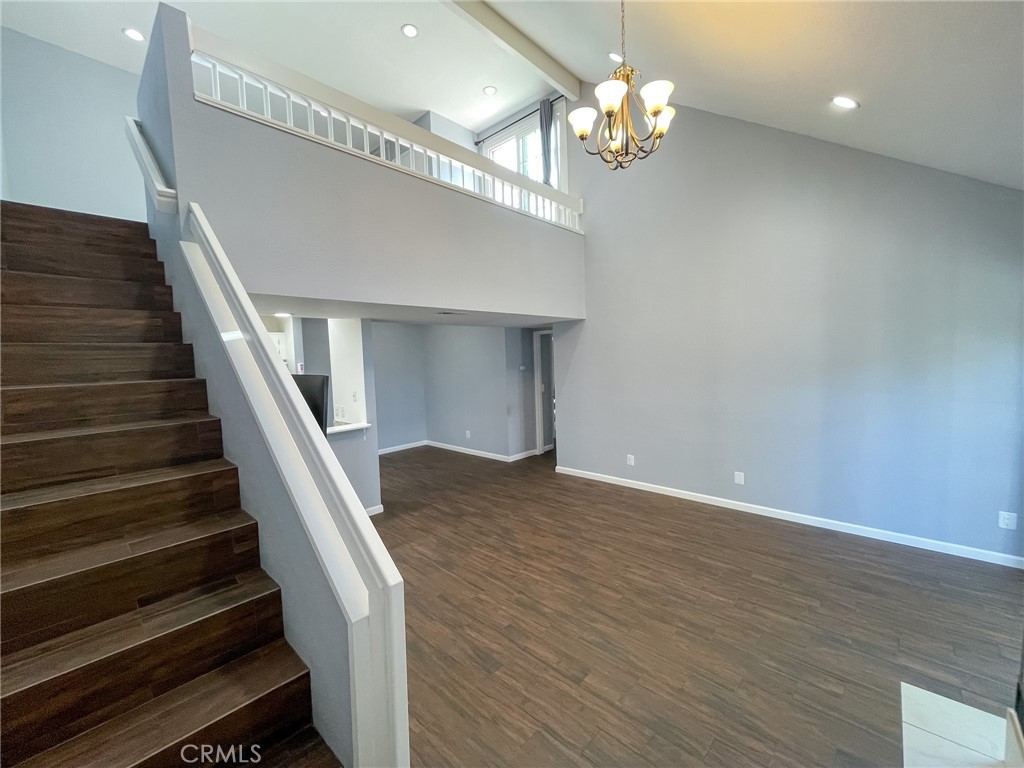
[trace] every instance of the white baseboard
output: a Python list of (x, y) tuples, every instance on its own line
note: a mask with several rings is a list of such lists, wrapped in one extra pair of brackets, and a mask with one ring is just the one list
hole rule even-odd
[(545, 452), (549, 451), (554, 449), (554, 444), (552, 443), (553, 444), (543, 446), (542, 453)]
[(537, 456), (537, 451), (527, 451), (511, 456), (507, 456), (469, 449), (460, 445), (451, 445), (445, 442), (437, 442), (433, 440), (421, 440), (417, 442), (408, 442), (403, 445), (393, 445), (387, 449), (382, 449), (376, 453), (381, 456), (387, 454), (394, 454), (400, 451), (405, 451), (426, 445), (449, 451), (454, 451), (460, 454), (466, 454), (482, 459), (488, 459), (498, 462), (515, 462), (530, 456)]
[(510, 462), (517, 461), (521, 459), (538, 455), (537, 449), (525, 451), (508, 457), (506, 459), (502, 459)]
[(1024, 569), (1024, 557), (1017, 556), (900, 533), (747, 503), (643, 482), (560, 466), (556, 466), (555, 471), (559, 473), (732, 509), (802, 524), (943, 553), (1020, 569)]
[(386, 448), (379, 449), (378, 454), (383, 455), (391, 453), (398, 452), (422, 446), (428, 445), (428, 441), (424, 440), (411, 443), (394, 446)]
[(381, 513), (385, 510), (382, 504), (371, 507), (366, 508), (366, 511), (369, 516), (373, 516)]
[(433, 447), (479, 457), (507, 463), (521, 459), (532, 455), (536, 455), (536, 451), (527, 452), (510, 456), (494, 453), (427, 440), (424, 444)]

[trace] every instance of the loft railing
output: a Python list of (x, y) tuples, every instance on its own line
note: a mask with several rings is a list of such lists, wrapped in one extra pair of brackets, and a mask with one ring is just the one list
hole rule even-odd
[[(364, 508), (288, 372), (280, 363), (274, 344), (199, 204), (193, 202), (183, 205), (183, 238), (176, 258), (182, 259), (250, 408), (294, 508), (294, 525), (302, 525), (324, 576), (347, 621), (355, 765), (400, 766), (409, 764), (409, 752), (403, 580)], [(126, 117), (128, 136), (156, 210), (168, 213), (177, 211), (177, 192), (167, 186), (136, 119)]]
[(582, 203), (579, 199), (507, 169), (493, 161), (329, 87), (271, 62), (257, 61), (253, 55), (194, 27), (192, 65), (195, 98), (199, 101), (272, 126), (341, 151), (345, 151), (581, 234)]

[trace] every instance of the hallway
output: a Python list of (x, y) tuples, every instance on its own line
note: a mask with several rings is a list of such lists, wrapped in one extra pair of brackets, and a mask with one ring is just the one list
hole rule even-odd
[(425, 447), (380, 457), (385, 512), (373, 519), (406, 581), (411, 746), (413, 765), (900, 765), (900, 681), (997, 713), (1011, 702), (1019, 663), (1024, 572), (554, 474), (552, 455), (505, 464)]

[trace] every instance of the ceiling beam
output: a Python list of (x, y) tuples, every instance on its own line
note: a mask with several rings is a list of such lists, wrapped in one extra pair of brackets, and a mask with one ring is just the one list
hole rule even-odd
[(581, 89), (580, 79), (563, 66), (548, 53), (506, 20), (485, 2), (481, 0), (444, 0), (444, 4), (486, 34), (497, 44), (525, 61), (536, 70), (539, 75), (555, 89), (572, 101), (578, 101)]

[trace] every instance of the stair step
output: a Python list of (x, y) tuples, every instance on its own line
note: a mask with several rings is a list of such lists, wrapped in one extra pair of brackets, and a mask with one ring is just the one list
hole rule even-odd
[[(214, 744), (225, 750), (234, 745), (237, 764), (242, 756), (254, 763), (250, 750), (253, 745), (268, 746), (311, 722), (309, 675), (307, 668), (283, 640), (279, 640), (166, 693), (22, 763), (23, 768), (79, 768), (85, 765), (113, 768), (182, 764), (181, 748), (188, 745)], [(189, 750), (184, 757), (192, 758)]]
[(19, 491), (92, 478), (105, 477), (216, 458), (222, 455), (220, 419), (204, 414), (194, 414), (175, 418), (0, 436), (4, 462), (0, 492)]
[(58, 224), (68, 227), (87, 227), (106, 232), (115, 232), (136, 237), (149, 238), (148, 224), (144, 222), (112, 218), (93, 214), (50, 208), (5, 200), (0, 203), (0, 224), (6, 225), (21, 222)]
[(52, 224), (17, 222), (5, 223), (0, 231), (0, 242), (5, 246), (9, 244), (39, 245), (65, 253), (70, 257), (81, 251), (111, 255), (119, 255), (151, 260), (156, 258), (156, 246), (152, 240), (132, 235), (104, 232), (98, 229)]
[(3, 386), (40, 385), (191, 378), (195, 377), (193, 352), (190, 344), (158, 342), (144, 343), (53, 343), (29, 344), (4, 342), (0, 347), (0, 380)]
[(163, 263), (155, 259), (140, 258), (136, 255), (123, 255), (85, 252), (70, 254), (63, 248), (33, 244), (5, 243), (0, 251), (0, 270), (136, 282), (163, 285), (165, 280)]
[(5, 387), (0, 391), (0, 432), (6, 435), (35, 431), (53, 430), (134, 422), (150, 419), (164, 419), (208, 411), (205, 380), (183, 378), (149, 381), (111, 382)]
[(96, 307), (161, 311), (173, 311), (172, 289), (168, 286), (115, 280), (40, 274), (5, 270), (0, 285), (0, 301), (7, 304)]
[(260, 768), (340, 768), (341, 764), (313, 726), (308, 726), (261, 754)]
[(226, 581), (190, 591), (3, 657), (1, 702), (4, 713), (0, 760), (9, 765), (75, 736), (92, 727), (282, 636), (283, 632), (279, 587), (263, 571), (247, 571)]
[(140, 533), (172, 523), (198, 519), (209, 514), (240, 507), (237, 467), (223, 458), (207, 461), (4, 494), (0, 499), (0, 547), (5, 565), (84, 547), (130, 531)]
[(0, 308), (0, 323), (3, 329), (4, 343), (112, 343), (181, 342), (181, 319), (178, 313), (171, 311), (150, 311), (146, 310), (4, 304)]
[(257, 523), (239, 508), (141, 534), (129, 533), (77, 549), (12, 564), (4, 562), (0, 575), (0, 626), (4, 653), (15, 651), (143, 607), (164, 598), (259, 566)]

